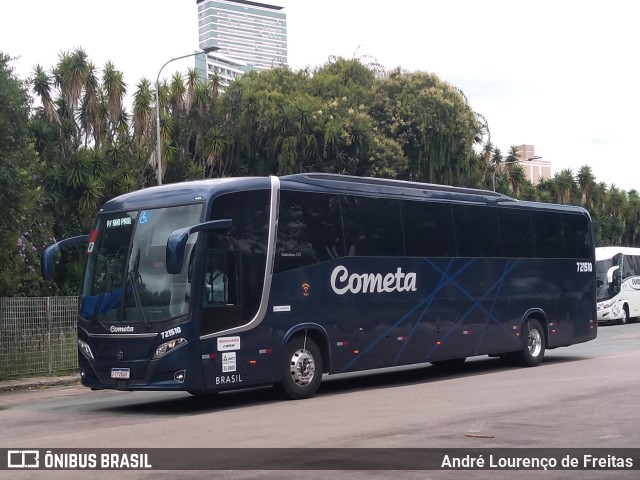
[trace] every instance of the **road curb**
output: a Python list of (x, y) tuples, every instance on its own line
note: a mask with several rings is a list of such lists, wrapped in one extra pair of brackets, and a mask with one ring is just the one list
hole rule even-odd
[(80, 380), (79, 376), (66, 376), (64, 377), (43, 377), (25, 378), (0, 381), (0, 392), (7, 392), (21, 390), (32, 390), (57, 386), (63, 386), (79, 384)]

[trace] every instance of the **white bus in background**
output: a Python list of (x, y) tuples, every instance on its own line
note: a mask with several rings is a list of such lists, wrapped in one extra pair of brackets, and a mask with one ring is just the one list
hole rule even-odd
[(625, 324), (631, 319), (637, 319), (640, 315), (640, 248), (620, 247), (597, 247), (596, 252), (597, 311), (597, 323), (604, 323), (615, 322), (619, 324)]

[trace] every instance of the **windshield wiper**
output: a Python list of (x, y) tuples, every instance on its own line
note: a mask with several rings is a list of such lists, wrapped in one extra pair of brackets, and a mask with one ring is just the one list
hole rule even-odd
[(143, 323), (146, 328), (150, 328), (151, 326), (145, 315), (143, 310), (142, 305), (139, 294), (137, 290), (138, 286), (142, 285), (142, 279), (139, 273), (139, 267), (141, 251), (142, 250), (138, 249), (134, 263), (133, 269), (128, 271), (128, 282), (131, 282), (132, 293), (137, 311)]

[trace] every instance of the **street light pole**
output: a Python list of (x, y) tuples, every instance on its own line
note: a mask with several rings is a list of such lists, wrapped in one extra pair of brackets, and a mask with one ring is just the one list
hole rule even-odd
[(202, 53), (206, 54), (219, 49), (219, 47), (208, 47), (199, 52), (195, 52), (190, 54), (177, 57), (169, 60), (163, 64), (158, 73), (155, 86), (156, 114), (156, 125), (157, 143), (156, 150), (157, 172), (157, 179), (158, 185), (162, 185), (162, 170), (161, 147), (160, 111), (159, 96), (159, 80), (162, 70), (170, 63), (174, 61), (198, 55)]

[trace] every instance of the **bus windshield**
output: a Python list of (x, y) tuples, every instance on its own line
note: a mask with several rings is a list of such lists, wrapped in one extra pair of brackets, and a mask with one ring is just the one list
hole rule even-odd
[[(190, 262), (186, 260), (181, 274), (168, 275), (165, 264), (167, 239), (174, 230), (199, 223), (202, 209), (201, 203), (176, 207), (100, 214), (89, 239), (88, 257), (80, 303), (80, 318), (89, 321), (97, 321), (104, 325), (116, 323), (142, 324), (147, 326), (189, 313), (190, 283), (188, 273)], [(198, 234), (189, 237), (185, 257), (189, 261)]]
[(613, 258), (601, 260), (596, 261), (596, 291), (597, 301), (600, 302), (610, 299), (614, 294), (609, 281), (608, 276), (609, 270), (613, 267), (617, 266), (617, 259)]

